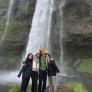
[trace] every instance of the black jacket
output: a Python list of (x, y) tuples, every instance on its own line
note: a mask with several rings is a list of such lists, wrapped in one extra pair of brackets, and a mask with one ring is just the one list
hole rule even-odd
[(20, 71), (18, 75), (18, 77), (20, 77), (22, 73), (22, 77), (31, 77), (32, 73), (32, 69), (33, 59), (31, 60), (25, 61), (25, 62)]
[(56, 65), (55, 60), (51, 59), (50, 61), (49, 59), (48, 66), (48, 75), (49, 77), (54, 76), (56, 76), (57, 73), (59, 73), (59, 70), (57, 66)]

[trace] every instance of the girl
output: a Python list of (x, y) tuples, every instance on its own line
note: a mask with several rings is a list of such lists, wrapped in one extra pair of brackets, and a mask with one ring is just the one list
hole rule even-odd
[(37, 85), (38, 77), (39, 65), (39, 53), (37, 53), (34, 57), (33, 63), (32, 74), (32, 92), (37, 92), (37, 88), (38, 90), (37, 86), (38, 87)]
[(56, 85), (55, 87), (56, 83), (56, 74), (59, 73), (59, 70), (57, 66), (56, 65), (55, 60), (51, 58), (50, 54), (48, 54), (46, 55), (48, 62), (48, 76), (49, 82), (49, 86), (50, 90), (49, 88), (50, 92), (56, 92)]
[[(26, 92), (27, 88), (30, 78), (31, 76), (32, 78), (32, 70), (33, 58), (33, 54), (31, 53), (29, 53), (27, 57), (27, 58), (23, 64), (23, 65), (18, 75), (18, 77), (20, 77), (22, 73), (22, 80), (20, 92)], [(32, 90), (32, 92), (33, 92), (33, 91)]]

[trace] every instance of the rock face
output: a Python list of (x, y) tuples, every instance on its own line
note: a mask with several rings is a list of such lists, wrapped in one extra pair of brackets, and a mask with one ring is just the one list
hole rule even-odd
[[(61, 15), (62, 13), (62, 9), (60, 8), (62, 4), (62, 0), (58, 0), (56, 3), (57, 5), (56, 9), (53, 13), (52, 19), (53, 19), (52, 23), (50, 39), (50, 45), (52, 50), (51, 51), (53, 56), (56, 57), (56, 58), (58, 61), (61, 55), (62, 50), (61, 48), (63, 47), (64, 62), (70, 67), (73, 68), (74, 72), (80, 76), (80, 78), (84, 78), (82, 80), (86, 86), (89, 90), (89, 92), (92, 92), (92, 87), (91, 89), (90, 84), (92, 84), (92, 80), (90, 79), (92, 76), (92, 72), (88, 72), (92, 70), (92, 68), (89, 68), (92, 66), (91, 59), (90, 59), (92, 56), (92, 1), (90, 0), (65, 0), (65, 6), (63, 8), (63, 16)], [(80, 70), (77, 69), (80, 67)], [(80, 62), (84, 62), (83, 64)], [(87, 60), (88, 64), (86, 62)], [(66, 71), (69, 72), (69, 71), (70, 70)], [(63, 29), (62, 27), (63, 24)], [(83, 59), (85, 60), (82, 60)]]
[[(90, 68), (88, 67), (92, 65), (90, 59), (88, 59), (92, 57), (92, 21), (91, 23), (92, 19), (92, 1), (90, 0), (66, 0), (66, 3), (63, 9), (63, 14), (64, 18), (63, 16), (64, 26), (63, 33), (64, 35), (62, 40), (63, 42), (64, 58), (65, 61), (69, 63), (68, 67), (69, 66), (74, 68), (72, 69), (76, 71), (75, 72), (79, 73), (80, 77), (83, 78), (82, 80), (86, 86), (89, 90), (89, 92), (91, 92), (92, 90), (92, 88), (89, 86), (92, 84), (92, 80), (90, 78), (92, 77), (92, 73), (90, 72), (89, 71), (92, 70), (92, 68)], [(80, 67), (80, 70), (78, 70), (78, 67)], [(88, 69), (88, 72), (87, 70)]]
[(76, 59), (81, 58), (87, 58), (92, 56), (92, 42), (91, 44), (92, 40), (92, 21), (91, 23), (92, 19), (92, 1), (90, 0), (67, 0), (67, 2), (64, 8), (63, 7), (64, 17), (64, 34), (63, 41), (64, 47), (63, 45), (65, 52), (65, 56), (68, 58)]
[[(5, 38), (2, 44), (0, 44), (0, 69), (7, 69), (5, 68), (9, 69), (13, 68), (13, 69), (17, 68), (16, 65), (18, 65), (19, 59), (21, 59), (21, 56), (25, 48), (27, 42), (28, 36), (31, 26), (32, 19), (34, 12), (35, 8), (36, 0), (14, 0), (14, 2), (12, 14), (10, 20), (9, 26), (7, 30), (7, 33), (5, 34)], [(9, 3), (9, 0), (8, 1), (4, 0), (0, 0), (0, 36), (1, 38), (4, 32), (6, 20), (7, 10), (9, 6), (6, 4)]]

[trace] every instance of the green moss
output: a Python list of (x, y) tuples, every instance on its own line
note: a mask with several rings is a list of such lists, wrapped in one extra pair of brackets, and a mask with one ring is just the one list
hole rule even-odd
[(4, 31), (5, 27), (5, 23), (2, 21), (0, 21), (0, 38), (1, 36)]
[(0, 0), (0, 9), (5, 9), (3, 8), (8, 7), (8, 4), (6, 3), (9, 3), (9, 0)]
[[(0, 63), (0, 68), (3, 69), (10, 69), (14, 70), (18, 68), (20, 66), (21, 60), (21, 56), (19, 55), (14, 55), (4, 58), (2, 63)], [(8, 58), (8, 59), (7, 60), (7, 58)], [(3, 65), (3, 66), (2, 67), (2, 65)]]
[[(20, 88), (19, 85), (15, 85), (11, 87), (8, 92), (20, 92)], [(30, 84), (27, 89), (27, 92), (30, 92), (31, 88)]]
[(83, 59), (81, 60), (78, 68), (77, 69), (78, 71), (83, 72), (91, 73), (92, 75), (92, 58), (88, 58), (90, 59)]
[(67, 86), (73, 88), (75, 92), (88, 92), (88, 91), (84, 85), (80, 83), (69, 83), (64, 86)]
[(19, 30), (17, 31), (24, 29), (27, 25), (26, 24), (28, 23), (24, 22), (13, 21), (10, 23), (9, 30), (10, 31), (16, 31)]
[(8, 92), (19, 92), (19, 87), (20, 86), (16, 85), (12, 87)]
[(21, 57), (16, 55), (17, 56), (14, 56), (10, 58), (8, 63), (9, 63), (8, 67), (9, 66), (13, 67), (11, 66), (16, 67), (18, 65), (21, 60)]

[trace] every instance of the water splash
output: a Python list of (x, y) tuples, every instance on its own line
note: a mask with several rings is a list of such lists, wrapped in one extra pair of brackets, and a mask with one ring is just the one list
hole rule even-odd
[(27, 43), (26, 53), (26, 57), (28, 53), (31, 52), (35, 53), (37, 51), (41, 48), (48, 48), (49, 36), (50, 34), (51, 20), (53, 8), (54, 0), (38, 0), (37, 3), (35, 12), (32, 23), (32, 27), (30, 31), (28, 45)]
[(1, 43), (4, 41), (8, 28), (10, 20), (12, 13), (14, 2), (14, 0), (10, 0), (9, 7), (7, 13), (6, 21), (5, 28), (5, 29), (0, 41), (1, 41)]
[(2, 85), (6, 84), (4, 85), (9, 85), (17, 83), (19, 83), (17, 84), (21, 83), (21, 78), (19, 78), (17, 77), (18, 73), (18, 71), (11, 72), (9, 71), (5, 71), (2, 73), (1, 71), (0, 75), (1, 73), (0, 80), (0, 84), (4, 84)]

